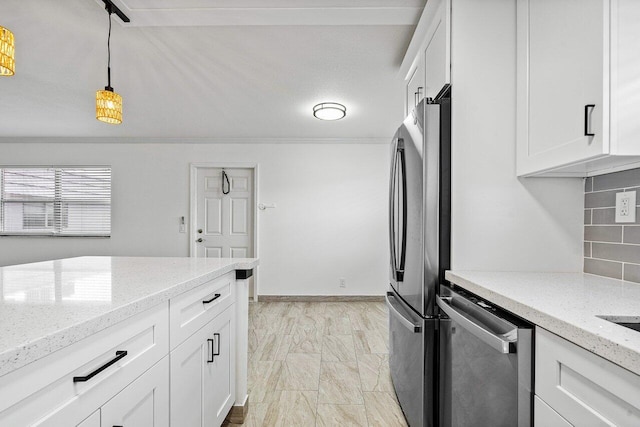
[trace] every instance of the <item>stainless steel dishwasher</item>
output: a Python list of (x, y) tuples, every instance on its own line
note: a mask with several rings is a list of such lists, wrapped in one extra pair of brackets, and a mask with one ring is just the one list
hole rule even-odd
[(500, 427), (529, 427), (533, 425), (532, 399), (533, 369), (532, 361), (533, 339), (533, 326), (509, 313), (465, 291), (442, 286), (441, 295), (437, 297), (437, 303), (444, 314), (440, 323), (440, 384), (439, 396), (440, 426), (447, 427), (485, 426)]

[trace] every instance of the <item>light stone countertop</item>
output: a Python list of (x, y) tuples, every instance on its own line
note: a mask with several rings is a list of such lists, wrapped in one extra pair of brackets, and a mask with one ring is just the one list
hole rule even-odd
[(447, 280), (501, 307), (596, 354), (640, 375), (640, 332), (595, 317), (599, 315), (622, 317), (620, 320), (640, 321), (640, 284), (580, 273), (491, 272), (463, 271), (447, 271), (445, 276)]
[(253, 269), (258, 265), (258, 259), (151, 257), (81, 257), (10, 266), (0, 268), (0, 376), (8, 373), (167, 300), (175, 296), (231, 271)]

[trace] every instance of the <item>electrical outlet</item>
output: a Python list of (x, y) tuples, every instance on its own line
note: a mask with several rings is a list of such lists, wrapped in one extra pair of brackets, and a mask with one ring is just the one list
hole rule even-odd
[(616, 223), (634, 223), (636, 220), (636, 191), (629, 191), (625, 192), (616, 193), (616, 197), (615, 220)]
[(339, 286), (342, 288), (346, 288), (346, 279), (344, 278), (340, 278), (339, 281)]

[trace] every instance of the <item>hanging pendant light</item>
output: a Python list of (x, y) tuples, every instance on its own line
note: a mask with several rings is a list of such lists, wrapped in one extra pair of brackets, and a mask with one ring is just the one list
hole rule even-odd
[(113, 12), (113, 6), (110, 1), (105, 1), (106, 9), (109, 15), (108, 48), (108, 68), (107, 66), (108, 83), (104, 90), (98, 90), (96, 93), (96, 116), (97, 120), (112, 124), (118, 124), (122, 123), (122, 98), (119, 94), (115, 92), (111, 86), (110, 75), (110, 48), (111, 26), (112, 23), (111, 16)]
[(12, 32), (6, 28), (0, 26), (0, 76), (13, 76), (15, 73), (15, 63), (14, 56), (15, 52), (14, 43), (14, 36)]

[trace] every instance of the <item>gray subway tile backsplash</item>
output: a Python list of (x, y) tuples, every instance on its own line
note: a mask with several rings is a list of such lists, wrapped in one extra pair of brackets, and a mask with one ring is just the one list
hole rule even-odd
[(624, 264), (624, 277), (623, 275), (624, 280), (626, 280), (636, 282), (640, 282), (640, 265), (632, 264)]
[(615, 208), (599, 208), (597, 209), (587, 209), (587, 211), (591, 211), (592, 224), (615, 224)]
[(609, 242), (622, 243), (622, 226), (604, 225), (602, 226), (584, 226), (584, 241)]
[[(584, 220), (584, 272), (587, 273), (631, 281), (640, 283), (640, 168), (639, 168), (585, 179)], [(637, 191), (636, 223), (627, 224), (615, 223), (615, 194), (622, 191)]]
[(640, 244), (640, 226), (625, 226), (624, 229), (624, 237), (623, 241), (624, 243), (633, 244)]
[(587, 273), (618, 279), (622, 279), (622, 274), (623, 264), (618, 262), (614, 262), (595, 259), (585, 258), (584, 263), (584, 272)]
[(609, 174), (597, 176), (593, 178), (593, 191), (597, 191), (613, 189), (619, 189), (640, 186), (640, 169), (632, 169), (625, 171), (617, 172)]
[(585, 208), (587, 209), (591, 208), (608, 207), (615, 207), (615, 194), (620, 190), (615, 190), (613, 191), (607, 191), (597, 192), (585, 193)]
[(594, 258), (605, 259), (614, 261), (627, 262), (638, 264), (640, 264), (640, 249), (634, 245), (630, 245), (610, 243), (602, 243), (592, 242), (592, 257)]
[(586, 242), (585, 240), (584, 245), (584, 251), (583, 251), (585, 259), (586, 258), (590, 258), (591, 256), (591, 242)]

